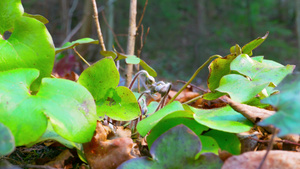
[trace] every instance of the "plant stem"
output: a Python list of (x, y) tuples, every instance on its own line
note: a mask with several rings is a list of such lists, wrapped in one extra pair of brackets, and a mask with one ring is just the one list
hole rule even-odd
[(107, 51), (106, 50), (102, 34), (100, 24), (98, 18), (98, 11), (97, 7), (96, 0), (92, 0), (94, 12), (94, 17), (93, 15), (95, 23), (97, 28), (97, 32), (99, 41), (99, 43), (103, 51)]
[[(136, 24), (137, 6), (137, 0), (130, 0), (130, 4), (129, 19), (128, 37), (127, 44), (127, 49), (126, 54), (129, 55), (134, 55), (135, 44), (136, 28)], [(126, 85), (127, 87), (130, 83), (132, 78), (133, 69), (133, 65), (132, 64), (128, 64), (126, 68), (126, 76), (127, 74), (126, 81)]]
[(183, 90), (192, 82), (197, 75), (204, 67), (205, 66), (211, 61), (216, 58), (222, 58), (222, 56), (218, 55), (214, 55), (212, 56), (202, 65), (197, 69), (193, 75), (189, 80), (176, 94), (168, 103), (168, 104), (172, 103)]
[(74, 51), (81, 59), (82, 60), (89, 66), (91, 65), (79, 54), (79, 53), (75, 48), (75, 46), (73, 49)]
[(203, 95), (199, 95), (201, 96), (198, 96), (194, 98), (183, 103), (184, 104), (188, 104), (193, 102), (199, 99), (203, 98)]

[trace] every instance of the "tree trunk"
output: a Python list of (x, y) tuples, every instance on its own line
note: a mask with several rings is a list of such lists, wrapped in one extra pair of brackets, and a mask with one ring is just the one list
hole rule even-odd
[[(127, 44), (127, 50), (126, 54), (129, 55), (134, 55), (135, 44), (136, 28), (136, 24), (137, 6), (137, 0), (130, 0), (130, 4), (129, 19), (128, 39)], [(126, 85), (127, 87), (130, 83), (132, 79), (133, 67), (133, 65), (132, 64), (128, 64), (126, 68), (126, 76), (127, 74), (126, 81)]]
[(207, 32), (206, 30), (205, 21), (206, 17), (205, 4), (205, 0), (198, 0), (197, 3), (197, 22), (198, 28), (200, 35), (201, 36), (205, 36)]

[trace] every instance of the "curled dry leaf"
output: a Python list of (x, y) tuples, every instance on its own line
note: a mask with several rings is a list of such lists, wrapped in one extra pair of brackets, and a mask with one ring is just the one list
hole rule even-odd
[[(287, 151), (273, 150), (275, 151), (270, 151), (262, 167), (262, 169), (282, 169), (284, 168), (295, 169), (299, 168), (300, 164), (300, 153), (298, 152), (291, 152)], [(267, 151), (257, 151), (255, 152), (247, 152), (241, 155), (237, 156), (233, 156), (227, 159), (222, 167), (222, 169), (257, 169), (266, 152)]]
[(100, 122), (98, 122), (97, 125), (96, 131), (91, 141), (83, 144), (84, 152), (85, 152), (85, 156), (88, 162), (92, 169), (113, 169), (115, 168), (125, 161), (130, 160), (128, 159), (134, 158), (130, 153), (133, 146), (133, 142), (132, 139), (126, 137), (122, 138), (116, 138), (112, 140), (107, 140), (108, 131), (104, 128)]

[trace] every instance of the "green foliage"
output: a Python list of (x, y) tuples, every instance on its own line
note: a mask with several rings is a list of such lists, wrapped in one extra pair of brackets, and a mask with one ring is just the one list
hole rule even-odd
[(97, 113), (100, 118), (102, 118), (106, 115), (113, 119), (118, 120), (124, 120), (122, 121), (131, 120), (137, 118), (141, 114), (140, 111), (139, 106), (136, 99), (134, 95), (128, 88), (121, 86), (117, 87), (119, 82), (120, 76), (118, 71), (112, 58), (110, 57), (106, 57), (91, 66), (82, 72), (77, 82), (82, 85), (88, 89), (93, 96), (96, 102), (97, 106)]
[(154, 114), (143, 120), (138, 123), (137, 128), (138, 132), (143, 136), (145, 136), (159, 121), (169, 114), (179, 110), (184, 110), (180, 102), (176, 101), (175, 101), (170, 104), (166, 106), (162, 109), (154, 113)]
[(239, 113), (235, 111), (228, 105), (227, 106), (219, 108), (211, 109), (199, 109), (193, 108), (191, 109), (195, 112), (194, 117), (194, 118), (197, 122), (210, 128), (222, 131), (233, 133), (237, 133), (244, 132), (250, 130), (253, 125), (253, 124), (242, 115)]
[(29, 144), (40, 138), (47, 128), (48, 119), (55, 131), (65, 139), (80, 143), (89, 141), (93, 135), (94, 130), (96, 126), (96, 122), (97, 118), (96, 113), (96, 109), (93, 98), (85, 88), (74, 82), (62, 79), (56, 79), (44, 78), (39, 91), (36, 95), (31, 95), (28, 91), (31, 84), (38, 76), (38, 71), (35, 69), (16, 69), (14, 70), (6, 71), (0, 73), (0, 86), (1, 99), (0, 108), (2, 113), (0, 115), (0, 122), (9, 127), (15, 138), (16, 146)]
[(1, 123), (0, 124), (0, 134), (1, 132), (0, 139), (0, 157), (6, 155), (10, 153), (14, 150), (15, 144), (14, 138), (11, 132), (8, 127), (7, 127)]
[(63, 46), (64, 47), (59, 48), (55, 48), (55, 54), (56, 54), (68, 49), (71, 49), (79, 45), (86, 44), (97, 44), (99, 43), (98, 40), (96, 40), (89, 38), (81, 38), (83, 39), (79, 39), (75, 41), (65, 43)]
[(300, 108), (299, 102), (300, 98), (300, 75), (298, 74), (293, 74), (295, 75), (290, 75), (284, 79), (284, 81), (279, 85), (277, 89), (279, 89), (281, 93), (274, 95), (270, 96), (270, 97), (263, 100), (261, 100), (265, 103), (271, 104), (277, 108), (277, 113), (264, 120), (259, 124), (265, 126), (268, 125), (273, 125), (281, 130), (280, 131), (277, 136), (283, 136), (289, 134), (300, 134), (299, 129), (300, 125), (300, 116), (299, 112)]
[(197, 135), (190, 129), (183, 125), (178, 125), (161, 135), (153, 144), (150, 150), (151, 156), (152, 154), (152, 159), (148, 159), (147, 157), (136, 158), (125, 162), (117, 168), (120, 169), (129, 169), (133, 168), (142, 169), (170, 168), (188, 169), (205, 168), (212, 169), (217, 168), (221, 168), (223, 162), (221, 161), (217, 155), (211, 153), (207, 153), (201, 154), (196, 160), (195, 157), (199, 151), (200, 152), (202, 148), (202, 145)]

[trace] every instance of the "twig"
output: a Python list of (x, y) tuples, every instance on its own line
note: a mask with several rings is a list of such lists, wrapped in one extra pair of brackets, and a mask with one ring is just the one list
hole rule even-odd
[(89, 66), (91, 65), (79, 54), (79, 53), (75, 48), (75, 46), (73, 49), (74, 51), (81, 59), (82, 60)]
[(99, 43), (103, 51), (107, 51), (106, 50), (102, 34), (100, 24), (98, 18), (98, 11), (97, 7), (96, 0), (92, 0), (94, 12), (94, 17), (93, 15), (95, 23), (97, 28), (97, 32), (99, 41)]
[(101, 12), (104, 22), (105, 22), (105, 23), (112, 33), (114, 37), (114, 39), (118, 47), (121, 51), (123, 53), (125, 53), (124, 49), (122, 48), (117, 38), (117, 36), (113, 30), (108, 23), (106, 18), (105, 15), (104, 11)]
[(222, 56), (218, 55), (214, 55), (212, 56), (202, 65), (198, 68), (186, 84), (178, 91), (175, 95), (168, 103), (168, 104), (172, 103), (183, 90), (190, 84), (197, 75), (204, 67), (205, 66), (211, 61), (216, 58), (222, 58)]
[(148, 5), (148, 0), (146, 0), (143, 10), (141, 17), (136, 28), (136, 31), (138, 31), (138, 30), (141, 25), (141, 23), (143, 19), (147, 5)]
[[(203, 92), (204, 93), (208, 92), (207, 91), (207, 90), (201, 88), (191, 83), (188, 85), (190, 85), (195, 88)], [(182, 83), (186, 84), (187, 82), (186, 81), (178, 80), (176, 81)]]
[(267, 150), (261, 162), (260, 163), (259, 167), (257, 168), (260, 169), (261, 169), (267, 157), (273, 146), (274, 139), (276, 135), (276, 128), (273, 129), (273, 134), (270, 141), (268, 146), (267, 149)]

